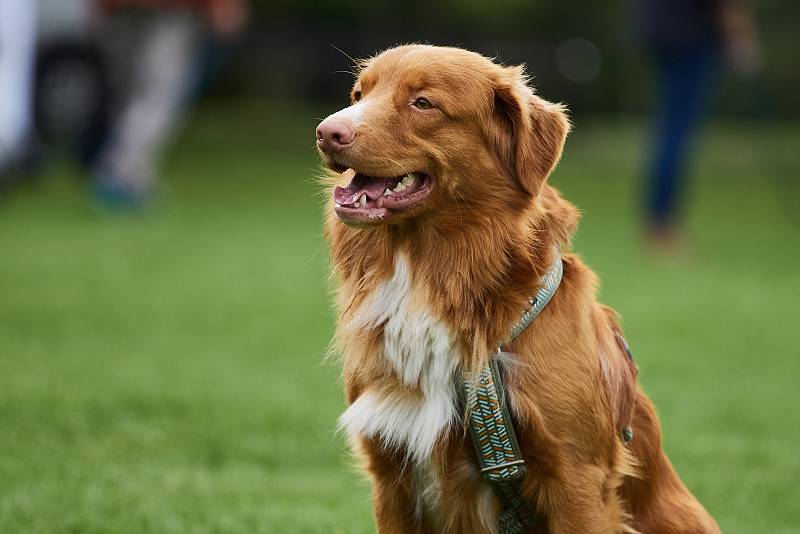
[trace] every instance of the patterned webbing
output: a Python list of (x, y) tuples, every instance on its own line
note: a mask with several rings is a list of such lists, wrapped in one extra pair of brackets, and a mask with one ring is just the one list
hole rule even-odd
[(522, 532), (522, 528), (533, 524), (533, 517), (526, 508), (518, 489), (518, 483), (524, 479), (527, 473), (526, 467), (517, 443), (513, 426), (508, 410), (497, 359), (492, 359), (490, 363), (482, 369), (477, 381), (467, 379), (462, 383), (469, 413), (470, 432), (483, 475), (493, 486), (504, 507), (500, 517), (500, 532), (504, 534)]
[(513, 329), (510, 338), (505, 343), (501, 344), (501, 348), (508, 344), (518, 337), (533, 321), (550, 301), (560, 284), (563, 274), (563, 265), (559, 251), (554, 250), (555, 258), (554, 262), (540, 281), (542, 285), (534, 297), (529, 298), (529, 303), (530, 307), (523, 313), (521, 319)]
[[(476, 381), (473, 377), (465, 376), (462, 383), (464, 397), (469, 414), (468, 418), (471, 436), (483, 475), (493, 487), (503, 506), (499, 521), (499, 533), (504, 534), (518, 534), (535, 524), (534, 514), (526, 506), (520, 493), (519, 483), (526, 477), (527, 470), (517, 442), (512, 420), (509, 412), (498, 358), (493, 358), (482, 370)], [(501, 344), (498, 353), (502, 350), (532, 323), (556, 292), (563, 274), (563, 266), (560, 254), (556, 248), (554, 262), (541, 281), (542, 286), (530, 300), (530, 308), (524, 312), (520, 321), (514, 328), (509, 339)]]

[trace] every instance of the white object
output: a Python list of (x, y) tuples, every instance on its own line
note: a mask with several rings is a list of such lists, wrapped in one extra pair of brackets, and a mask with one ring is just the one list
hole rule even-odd
[(30, 131), (32, 120), (33, 66), (35, 55), (36, 31), (36, 2), (32, 0), (0, 0), (0, 166), (13, 158)]

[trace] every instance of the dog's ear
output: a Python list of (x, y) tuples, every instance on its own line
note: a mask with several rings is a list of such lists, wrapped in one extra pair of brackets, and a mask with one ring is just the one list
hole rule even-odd
[(494, 83), (494, 115), (500, 129), (499, 134), (494, 136), (498, 155), (510, 172), (514, 173), (521, 187), (535, 197), (560, 158), (570, 126), (565, 110), (562, 105), (548, 102), (534, 94), (533, 90), (528, 86), (522, 67), (504, 68)]

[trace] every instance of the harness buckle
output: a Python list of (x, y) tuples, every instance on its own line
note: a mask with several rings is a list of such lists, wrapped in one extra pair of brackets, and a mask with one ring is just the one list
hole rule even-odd
[(525, 460), (522, 459), (513, 461), (499, 464), (482, 468), (480, 473), (485, 473), (513, 466), (525, 464)]

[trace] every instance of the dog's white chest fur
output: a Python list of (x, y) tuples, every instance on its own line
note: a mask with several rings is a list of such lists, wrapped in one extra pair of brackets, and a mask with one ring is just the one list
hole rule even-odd
[(438, 438), (456, 418), (456, 393), (454, 377), (458, 361), (452, 338), (444, 324), (426, 310), (424, 304), (415, 299), (408, 263), (405, 257), (398, 255), (395, 262), (395, 270), (392, 278), (385, 282), (359, 307), (348, 327), (356, 329), (371, 329), (383, 327), (383, 354), (407, 388), (393, 388), (388, 390), (366, 389), (341, 416), (340, 423), (352, 437), (360, 435), (379, 438), (390, 447), (404, 448), (417, 466), (423, 465), (429, 457)]

